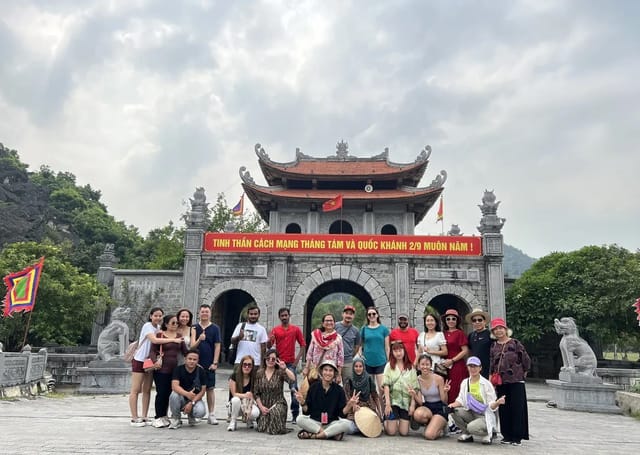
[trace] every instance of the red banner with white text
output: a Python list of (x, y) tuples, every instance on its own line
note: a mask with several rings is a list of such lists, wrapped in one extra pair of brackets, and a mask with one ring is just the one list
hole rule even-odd
[(335, 254), (389, 254), (435, 256), (482, 256), (481, 237), (469, 236), (406, 236), (384, 235), (344, 235), (322, 234), (283, 234), (261, 233), (222, 233), (206, 232), (204, 240), (204, 252), (235, 252), (280, 253)]

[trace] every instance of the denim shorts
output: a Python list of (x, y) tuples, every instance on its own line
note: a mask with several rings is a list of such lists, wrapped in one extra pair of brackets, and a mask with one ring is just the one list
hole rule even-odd
[(215, 370), (205, 369), (206, 375), (206, 387), (207, 389), (211, 389), (215, 387), (216, 381), (216, 374)]

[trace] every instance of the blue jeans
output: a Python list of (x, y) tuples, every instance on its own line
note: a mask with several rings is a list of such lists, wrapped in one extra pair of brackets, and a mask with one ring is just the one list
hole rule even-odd
[(287, 367), (293, 374), (295, 378), (294, 382), (289, 385), (291, 390), (291, 406), (290, 406), (294, 423), (299, 413), (300, 406), (298, 402), (295, 397), (294, 392), (298, 390), (297, 380), (296, 365), (292, 363), (286, 363)]

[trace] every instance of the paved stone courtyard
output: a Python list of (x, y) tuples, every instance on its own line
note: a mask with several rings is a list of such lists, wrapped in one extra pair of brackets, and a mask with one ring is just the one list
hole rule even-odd
[(217, 389), (216, 414), (221, 423), (216, 427), (203, 422), (193, 427), (184, 426), (179, 430), (157, 429), (152, 427), (134, 428), (129, 426), (129, 415), (126, 395), (104, 396), (85, 396), (71, 395), (60, 398), (41, 397), (33, 400), (0, 401), (1, 454), (151, 454), (155, 455), (248, 454), (304, 454), (308, 453), (339, 454), (400, 453), (458, 454), (515, 453), (568, 455), (634, 453), (640, 452), (640, 421), (627, 416), (583, 413), (548, 408), (545, 404), (551, 394), (546, 385), (528, 384), (531, 439), (519, 447), (505, 446), (495, 443), (491, 446), (483, 446), (479, 443), (459, 444), (454, 436), (431, 442), (425, 441), (416, 431), (407, 437), (385, 437), (369, 439), (358, 436), (347, 436), (344, 441), (301, 441), (296, 438), (297, 427), (289, 422), (292, 432), (283, 436), (265, 435), (239, 426), (239, 430), (233, 433), (226, 431), (226, 389)]

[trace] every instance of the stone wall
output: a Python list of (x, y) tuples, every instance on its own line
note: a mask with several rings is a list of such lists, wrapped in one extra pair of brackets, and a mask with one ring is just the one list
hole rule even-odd
[[(45, 370), (47, 363), (47, 353), (46, 349), (42, 349), (36, 353), (31, 353), (31, 351), (26, 351), (18, 353), (14, 352), (0, 352), (0, 397), (37, 393), (45, 392), (47, 388), (44, 379)], [(32, 392), (32, 385), (36, 388)]]
[(83, 367), (87, 367), (90, 362), (96, 359), (96, 354), (85, 353), (83, 354), (57, 353), (50, 353), (47, 362), (47, 368), (56, 381), (56, 386), (77, 386), (81, 383), (77, 373), (77, 368)]

